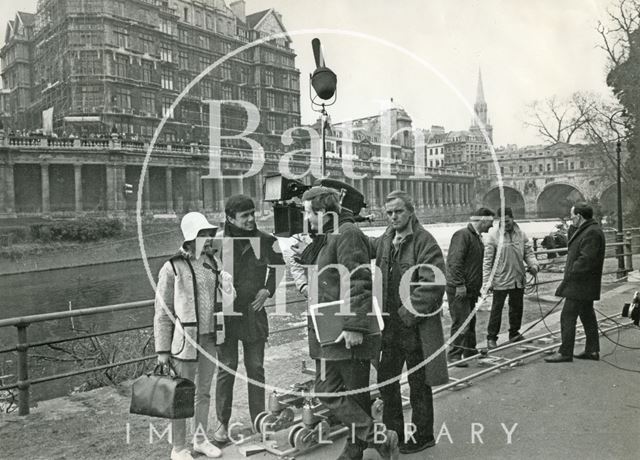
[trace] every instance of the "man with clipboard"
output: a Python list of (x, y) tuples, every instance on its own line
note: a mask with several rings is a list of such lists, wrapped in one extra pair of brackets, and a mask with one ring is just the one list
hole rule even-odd
[[(380, 331), (372, 314), (372, 278), (370, 264), (369, 240), (356, 225), (353, 212), (341, 206), (341, 195), (335, 189), (321, 186), (317, 186), (306, 191), (302, 198), (305, 210), (305, 216), (314, 234), (313, 242), (305, 248), (298, 261), (308, 267), (309, 295), (310, 305), (342, 301), (344, 316), (333, 316), (339, 324), (340, 331), (333, 343), (321, 344), (318, 339), (323, 333), (318, 334), (311, 320), (309, 324), (309, 349), (311, 358), (316, 359), (316, 392), (338, 395), (318, 398), (350, 431), (345, 448), (338, 459), (349, 460), (362, 459), (363, 451), (368, 447), (374, 447), (383, 458), (398, 458), (398, 433), (386, 429), (372, 420), (370, 395), (368, 391), (371, 359), (378, 359), (380, 348)], [(354, 390), (353, 394), (338, 394)]]

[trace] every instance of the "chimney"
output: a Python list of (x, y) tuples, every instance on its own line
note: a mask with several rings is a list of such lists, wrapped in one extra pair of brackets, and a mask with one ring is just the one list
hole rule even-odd
[(235, 16), (239, 19), (244, 22), (246, 22), (245, 1), (243, 0), (237, 0), (229, 5)]

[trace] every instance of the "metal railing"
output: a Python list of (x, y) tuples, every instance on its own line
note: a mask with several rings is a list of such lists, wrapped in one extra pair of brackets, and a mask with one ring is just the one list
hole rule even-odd
[[(0, 354), (12, 352), (17, 352), (17, 382), (10, 384), (0, 385), (0, 391), (18, 390), (18, 415), (29, 415), (30, 386), (34, 385), (94, 372), (102, 371), (121, 366), (147, 361), (155, 358), (156, 354), (106, 364), (79, 370), (29, 379), (29, 350), (33, 348), (132, 331), (153, 328), (149, 324), (105, 331), (96, 332), (88, 334), (29, 343), (28, 336), (28, 328), (31, 324), (64, 319), (152, 307), (155, 304), (153, 300), (140, 301), (74, 310), (32, 315), (0, 320), (0, 328), (15, 327), (17, 332), (16, 346), (0, 350)], [(632, 244), (634, 239), (640, 238), (640, 228), (633, 228), (625, 232), (623, 241), (608, 243), (607, 248), (617, 249), (615, 254), (606, 254), (606, 258), (623, 258), (625, 263), (624, 274), (618, 270), (602, 274), (618, 274), (618, 279), (624, 278), (633, 268), (632, 256), (640, 246)], [(270, 332), (270, 336), (305, 328), (307, 324), (301, 324), (280, 329)], [(568, 248), (557, 248), (546, 250), (535, 250), (536, 255), (565, 251)], [(538, 281), (538, 285), (553, 283), (561, 281), (561, 279)], [(304, 299), (290, 301), (287, 305), (294, 305), (307, 301)], [(278, 289), (282, 289), (293, 284), (291, 282), (283, 282)], [(270, 303), (264, 306), (268, 308), (274, 307), (275, 303)]]

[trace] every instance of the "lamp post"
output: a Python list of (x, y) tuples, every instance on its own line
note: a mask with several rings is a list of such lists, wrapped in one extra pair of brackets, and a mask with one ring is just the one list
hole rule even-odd
[[(623, 243), (623, 217), (622, 194), (621, 160), (621, 136), (619, 131), (614, 125), (614, 119), (619, 114), (625, 116), (625, 109), (620, 109), (612, 114), (609, 120), (610, 126), (617, 136), (616, 147), (617, 174), (616, 176), (617, 198), (617, 223), (616, 242), (619, 244), (616, 246), (616, 250), (618, 261), (618, 271), (617, 275), (619, 279), (625, 276), (626, 272), (623, 254), (623, 246), (619, 243)], [(616, 124), (620, 125), (620, 122), (615, 122)]]
[[(325, 178), (326, 166), (325, 126), (327, 121), (328, 115), (326, 111), (326, 107), (334, 104), (337, 99), (336, 91), (337, 87), (337, 76), (332, 70), (326, 67), (319, 38), (313, 38), (312, 45), (316, 65), (316, 69), (310, 76), (310, 97), (313, 110), (321, 114), (321, 137), (322, 141), (321, 160), (321, 176)], [(315, 97), (311, 92), (311, 86), (317, 95)], [(317, 98), (321, 99), (323, 102), (318, 103)], [(330, 101), (328, 103), (323, 101)]]

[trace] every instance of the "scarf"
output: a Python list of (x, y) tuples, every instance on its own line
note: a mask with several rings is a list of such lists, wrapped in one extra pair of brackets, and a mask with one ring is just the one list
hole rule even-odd
[[(321, 249), (326, 245), (328, 234), (334, 232), (334, 224), (333, 219), (334, 214), (329, 214), (330, 218), (328, 220), (323, 226), (323, 230), (321, 234), (312, 234), (310, 235), (313, 241), (306, 247), (302, 253), (296, 260), (299, 263), (306, 265), (314, 265)], [(338, 216), (338, 227), (348, 222), (355, 223), (355, 220), (352, 212), (343, 209)]]

